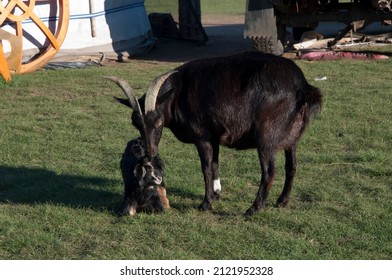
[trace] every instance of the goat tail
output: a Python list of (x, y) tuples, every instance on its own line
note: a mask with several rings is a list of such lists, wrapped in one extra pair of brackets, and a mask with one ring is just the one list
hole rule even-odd
[(305, 103), (307, 107), (307, 114), (309, 118), (315, 117), (316, 116), (321, 112), (322, 100), (322, 95), (319, 89), (318, 88), (308, 84), (307, 91), (305, 97)]

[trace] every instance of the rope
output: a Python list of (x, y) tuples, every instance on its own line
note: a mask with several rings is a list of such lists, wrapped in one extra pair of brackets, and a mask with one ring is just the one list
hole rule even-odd
[[(69, 20), (73, 20), (88, 19), (99, 17), (119, 12), (125, 11), (131, 9), (142, 7), (144, 7), (144, 2), (140, 2), (142, 3), (136, 3), (125, 6), (110, 9), (102, 11), (92, 13), (88, 14), (79, 14), (71, 15), (69, 16)], [(53, 16), (49, 17), (44, 17), (40, 19), (44, 22), (58, 21), (60, 19), (56, 16)], [(21, 23), (24, 24), (33, 23), (33, 21), (29, 19), (26, 20)], [(13, 23), (13, 22), (9, 20), (5, 20), (3, 24), (9, 24)]]

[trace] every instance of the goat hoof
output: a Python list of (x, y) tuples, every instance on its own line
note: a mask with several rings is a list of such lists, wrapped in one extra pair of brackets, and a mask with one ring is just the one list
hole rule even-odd
[(201, 211), (210, 211), (212, 210), (212, 206), (211, 203), (208, 203), (204, 202), (197, 208)]
[(128, 206), (124, 207), (124, 208), (122, 212), (122, 215), (127, 216), (135, 216), (137, 212), (137, 207), (135, 206)]
[(245, 216), (248, 217), (252, 216), (253, 214), (257, 212), (257, 211), (254, 207), (250, 207), (245, 213)]
[(218, 192), (214, 192), (213, 200), (214, 199), (215, 200), (219, 200), (221, 196), (220, 193), (220, 191), (216, 191)]
[(288, 205), (289, 201), (289, 199), (287, 198), (280, 199), (280, 197), (277, 201), (276, 206), (278, 208), (284, 208)]
[(157, 207), (153, 209), (153, 212), (157, 213), (160, 214), (158, 213), (163, 213), (164, 211), (163, 207)]

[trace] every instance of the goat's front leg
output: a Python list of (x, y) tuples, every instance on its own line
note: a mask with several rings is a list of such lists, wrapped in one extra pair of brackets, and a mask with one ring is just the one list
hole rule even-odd
[(136, 214), (138, 205), (137, 201), (134, 197), (134, 194), (131, 195), (127, 194), (124, 197), (124, 199), (122, 205), (122, 214), (124, 215), (128, 215), (133, 216)]
[[(218, 158), (217, 154), (214, 158), (214, 151), (213, 145), (207, 141), (201, 141), (196, 144), (200, 158), (202, 171), (204, 176), (205, 186), (205, 195), (204, 199), (202, 203), (199, 207), (199, 209), (204, 211), (208, 210), (212, 210), (212, 206), (211, 204), (214, 199), (216, 199), (217, 195), (214, 191), (214, 173), (215, 175), (214, 166), (217, 170), (217, 163), (213, 160)], [(216, 180), (215, 183), (216, 186)]]
[(251, 207), (246, 211), (245, 216), (251, 216), (260, 209), (264, 207), (270, 190), (271, 189), (275, 174), (275, 168), (274, 157), (270, 153), (267, 157), (264, 153), (259, 151), (259, 156), (261, 168), (261, 180), (259, 189), (256, 197)]
[(295, 174), (296, 174), (297, 163), (296, 158), (296, 146), (294, 146), (288, 149), (285, 149), (285, 181), (284, 188), (280, 196), (277, 201), (277, 207), (286, 207), (289, 202), (292, 186)]

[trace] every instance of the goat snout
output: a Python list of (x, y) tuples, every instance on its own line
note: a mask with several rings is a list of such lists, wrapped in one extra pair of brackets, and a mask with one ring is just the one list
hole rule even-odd
[(147, 152), (149, 157), (152, 158), (156, 157), (158, 153), (158, 148), (157, 146), (147, 142)]

